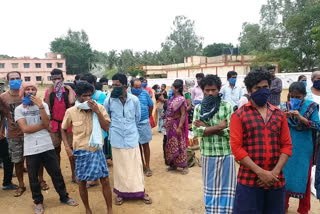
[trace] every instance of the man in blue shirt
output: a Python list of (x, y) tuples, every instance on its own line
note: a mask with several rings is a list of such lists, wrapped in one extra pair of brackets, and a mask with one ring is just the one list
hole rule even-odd
[(101, 90), (97, 90), (96, 87), (96, 83), (97, 78), (96, 76), (89, 73), (86, 73), (80, 77), (80, 81), (88, 82), (90, 84), (94, 86), (94, 94), (92, 95), (92, 99), (96, 101), (98, 103), (103, 105), (106, 98), (106, 96)]
[(139, 138), (138, 125), (141, 119), (141, 111), (139, 99), (135, 96), (127, 92), (128, 83), (125, 74), (121, 73), (117, 73), (112, 77), (113, 87), (112, 91), (105, 101), (104, 105), (108, 113), (111, 118), (111, 122), (109, 132), (110, 141), (112, 148), (113, 159), (114, 193), (118, 195), (115, 200), (115, 205), (121, 205), (124, 198), (142, 198), (146, 204), (151, 204), (152, 200), (145, 192), (143, 168), (139, 148)]
[(229, 83), (229, 84), (223, 87), (220, 92), (222, 95), (222, 99), (230, 103), (233, 107), (238, 105), (239, 103), (240, 98), (243, 96), (243, 91), (241, 87), (236, 86), (237, 74), (237, 72), (233, 71), (229, 71), (227, 74), (227, 79)]
[[(140, 121), (138, 125), (139, 139), (141, 155), (141, 157), (143, 165), (144, 172), (145, 172), (147, 177), (148, 177), (152, 176), (152, 172), (150, 168), (150, 150), (149, 143), (152, 139), (152, 132), (150, 124), (149, 117), (151, 117), (153, 109), (153, 102), (150, 97), (147, 91), (142, 89), (141, 85), (142, 85), (141, 81), (139, 79), (135, 79), (133, 82), (133, 86), (131, 89), (132, 94), (138, 97), (140, 102), (141, 112), (141, 117)], [(143, 146), (143, 151), (144, 155), (143, 159), (142, 148)], [(144, 157), (145, 159), (145, 163), (144, 163)]]

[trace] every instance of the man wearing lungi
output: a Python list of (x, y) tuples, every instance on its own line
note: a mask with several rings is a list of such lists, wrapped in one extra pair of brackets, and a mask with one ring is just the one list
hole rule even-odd
[[(91, 99), (94, 91), (94, 88), (90, 83), (82, 82), (76, 85), (76, 92), (77, 100), (75, 105), (66, 111), (62, 125), (62, 132), (61, 132), (66, 151), (69, 157), (75, 158), (75, 173), (79, 181), (79, 190), (82, 201), (86, 209), (87, 214), (92, 214), (88, 200), (87, 181), (95, 181), (99, 179), (102, 186), (102, 191), (108, 210), (108, 214), (112, 214), (112, 195), (109, 180), (109, 173), (105, 157), (102, 150), (103, 142), (103, 138), (102, 129), (108, 132), (110, 121), (110, 119), (104, 107)], [(70, 148), (67, 136), (67, 130), (70, 125), (72, 125), (73, 135), (73, 150)]]
[[(151, 117), (153, 109), (153, 102), (150, 97), (147, 91), (143, 90), (141, 86), (141, 82), (138, 78), (133, 81), (133, 86), (131, 87), (131, 91), (133, 95), (137, 96), (140, 102), (141, 112), (141, 117), (140, 121), (138, 125), (139, 139), (140, 149), (142, 162), (143, 164), (143, 169), (147, 177), (148, 177), (152, 176), (152, 172), (150, 168), (150, 150), (149, 143), (152, 139), (152, 132), (150, 124), (149, 117)], [(144, 164), (144, 160), (145, 158), (145, 162)], [(142, 152), (143, 149), (143, 154)]]
[(201, 141), (200, 146), (201, 150), (202, 173), (204, 188), (204, 198), (206, 213), (223, 214), (231, 214), (233, 209), (236, 184), (236, 170), (234, 157), (231, 152), (229, 137), (229, 124), (231, 115), (233, 112), (231, 104), (221, 99), (221, 94), (219, 93), (221, 86), (221, 79), (215, 75), (208, 75), (201, 81), (200, 86), (204, 94), (204, 98), (201, 104), (199, 104), (195, 107), (193, 123), (193, 132), (195, 137), (201, 137)]
[(151, 199), (145, 192), (143, 168), (139, 148), (139, 136), (138, 127), (141, 117), (141, 112), (139, 99), (135, 96), (127, 92), (128, 83), (127, 78), (124, 73), (117, 73), (112, 77), (113, 85), (113, 89), (110, 95), (105, 101), (104, 105), (111, 118), (111, 123), (109, 132), (110, 142), (112, 147), (113, 161), (114, 187), (114, 193), (118, 195), (115, 200), (116, 205), (122, 205), (124, 198), (142, 198), (147, 205), (152, 203)]
[(232, 152), (237, 160), (240, 161), (240, 168), (238, 174), (238, 182), (236, 192), (234, 207), (234, 214), (256, 213), (267, 214), (285, 214), (285, 179), (282, 170), (292, 152), (292, 147), (290, 134), (286, 116), (281, 110), (268, 103), (268, 99), (270, 95), (270, 88), (272, 77), (270, 73), (264, 69), (255, 69), (246, 76), (244, 82), (251, 98), (250, 101), (239, 109), (232, 115), (230, 125), (230, 140)]

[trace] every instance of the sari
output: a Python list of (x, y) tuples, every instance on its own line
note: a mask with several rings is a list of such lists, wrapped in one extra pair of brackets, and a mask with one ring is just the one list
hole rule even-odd
[[(187, 148), (186, 141), (186, 132), (188, 129), (188, 125), (187, 116), (186, 117), (184, 124), (181, 131), (181, 136), (177, 136), (177, 129), (180, 122), (180, 118), (174, 119), (173, 117), (176, 112), (183, 106), (187, 109), (186, 99), (182, 96), (176, 96), (171, 98), (171, 99), (168, 103), (168, 107), (166, 117), (166, 123), (165, 125), (167, 137), (167, 142), (165, 146), (166, 158), (166, 163), (171, 166), (179, 167), (183, 168), (187, 167), (187, 159), (186, 146)], [(186, 114), (187, 115), (187, 111)]]

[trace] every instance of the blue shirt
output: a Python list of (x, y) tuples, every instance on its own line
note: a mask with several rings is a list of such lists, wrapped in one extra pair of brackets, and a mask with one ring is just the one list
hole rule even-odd
[(96, 90), (94, 94), (92, 95), (92, 99), (96, 101), (98, 103), (102, 105), (103, 105), (105, 100), (107, 96), (100, 90)]
[(143, 90), (142, 91), (141, 93), (138, 97), (140, 102), (141, 110), (141, 121), (148, 119), (149, 119), (149, 108), (147, 107), (151, 107), (153, 106), (153, 102), (150, 97), (150, 96), (147, 91)]
[(242, 88), (238, 87), (239, 86), (234, 86), (234, 88), (230, 88), (232, 87), (229, 85), (225, 86), (220, 90), (220, 92), (223, 96), (222, 95), (222, 99), (228, 102), (233, 106), (235, 106), (239, 104), (239, 101), (242, 96), (243, 96), (243, 92)]
[(105, 99), (104, 105), (111, 119), (111, 122), (109, 130), (109, 134), (110, 142), (113, 147), (120, 148), (133, 148), (138, 146), (139, 135), (137, 126), (140, 121), (141, 117), (141, 111), (139, 99), (135, 96), (131, 94), (127, 93), (127, 99), (124, 105), (122, 103), (119, 98), (112, 98), (109, 96)]

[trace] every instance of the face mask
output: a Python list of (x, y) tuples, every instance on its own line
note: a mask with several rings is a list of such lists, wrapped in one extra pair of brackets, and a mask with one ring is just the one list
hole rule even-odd
[(135, 88), (132, 88), (132, 94), (140, 96), (139, 95), (141, 94), (142, 90), (142, 88), (139, 89), (139, 90)]
[(148, 84), (146, 83), (142, 83), (142, 87), (145, 88), (146, 88)]
[(270, 90), (265, 88), (263, 88), (251, 94), (251, 97), (253, 101), (254, 101), (256, 105), (260, 106), (264, 106), (267, 102), (271, 93), (270, 94)]
[(82, 103), (81, 103), (78, 101), (76, 101), (75, 104), (76, 107), (83, 110), (87, 110), (92, 109), (88, 106), (88, 102), (86, 101)]
[(23, 104), (27, 105), (31, 105), (33, 103), (30, 99), (30, 96), (33, 94), (28, 94), (28, 95), (24, 97), (22, 101), (23, 103)]
[(320, 80), (315, 80), (313, 83), (313, 87), (317, 89), (320, 89)]
[(307, 82), (305, 81), (300, 81), (306, 86), (307, 88)]
[(123, 87), (122, 86), (120, 87), (113, 87), (113, 89), (111, 93), (111, 98), (119, 98), (123, 97)]
[(9, 81), (9, 85), (11, 89), (16, 90), (20, 89), (22, 82), (22, 80), (21, 79), (17, 79), (15, 80), (11, 80)]
[(302, 102), (302, 99), (290, 98), (290, 104), (291, 110), (298, 110), (299, 109)]
[(174, 90), (170, 89), (168, 95), (170, 97), (174, 96), (173, 95), (173, 91)]
[(235, 85), (236, 84), (236, 80), (238, 79), (234, 78), (230, 78), (229, 81), (231, 85)]
[(158, 89), (156, 90), (158, 94), (159, 93), (161, 92), (161, 89)]

